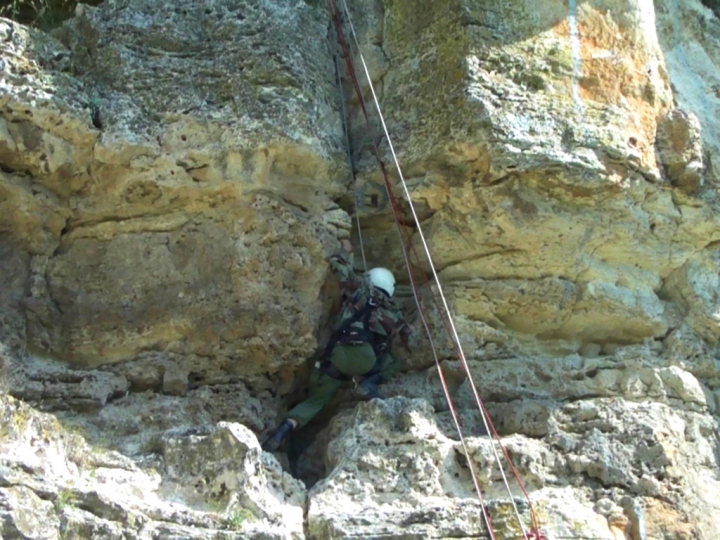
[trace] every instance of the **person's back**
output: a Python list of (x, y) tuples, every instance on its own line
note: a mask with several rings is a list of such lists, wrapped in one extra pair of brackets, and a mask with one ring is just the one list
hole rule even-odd
[(346, 239), (342, 244), (342, 251), (332, 256), (329, 262), (342, 287), (343, 302), (334, 328), (334, 332), (320, 362), (316, 365), (311, 381), (311, 391), (309, 397), (289, 411), (286, 420), (278, 426), (263, 446), (266, 450), (274, 451), (295, 428), (303, 426), (316, 416), (325, 405), (330, 402), (344, 382), (355, 377), (362, 377), (356, 389), (362, 395), (373, 398), (379, 398), (378, 386), (384, 377), (390, 375), (398, 368), (387, 359), (395, 359), (388, 351), (395, 336), (400, 334), (403, 346), (408, 350), (409, 327), (402, 316), (402, 312), (393, 299), (395, 288), (395, 279), (392, 273), (384, 268), (374, 268), (365, 276), (359, 276), (353, 269), (352, 247)]
[[(343, 245), (343, 250), (330, 258), (329, 262), (341, 285), (343, 297), (343, 304), (334, 328), (336, 332), (341, 330), (354, 316), (371, 306), (369, 318), (367, 325), (372, 337), (378, 345), (381, 351), (385, 349), (396, 335), (400, 333), (403, 344), (407, 348), (407, 337), (409, 327), (405, 321), (401, 310), (393, 298), (395, 290), (395, 279), (391, 272), (384, 268), (374, 268), (365, 276), (359, 276), (353, 269), (353, 258), (349, 242), (345, 241)], [(363, 326), (363, 320), (351, 322), (352, 327), (359, 328)]]

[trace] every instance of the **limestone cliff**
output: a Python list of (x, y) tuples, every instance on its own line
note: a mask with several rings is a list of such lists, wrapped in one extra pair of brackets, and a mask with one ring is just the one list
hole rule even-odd
[[(344, 237), (358, 241), (352, 215), (356, 194), (368, 262), (392, 267), (412, 310), (400, 245), (357, 100), (343, 72), (359, 185), (351, 186), (325, 3), (290, 0), (106, 0), (98, 7), (79, 5), (74, 16), (47, 34), (0, 18), (0, 355), (5, 395), (0, 398), (0, 536), (11, 538), (431, 538), (488, 537), (466, 467), (476, 465), (499, 538), (522, 538), (465, 376), (432, 308), (431, 326), (469, 438), (467, 453), (453, 431), (426, 337), (417, 329), (403, 375), (385, 387), (389, 400), (357, 404), (348, 391), (307, 431), (312, 443), (291, 467), (259, 449), (257, 440), (304, 391), (309, 367), (325, 343), (337, 295), (325, 261)], [(353, 22), (480, 393), (528, 487), (548, 540), (564, 538), (622, 540), (713, 540), (720, 537), (720, 426), (720, 306), (718, 193), (720, 24), (712, 5), (695, 0), (350, 0)], [(380, 142), (386, 161), (392, 161), (387, 141)]]

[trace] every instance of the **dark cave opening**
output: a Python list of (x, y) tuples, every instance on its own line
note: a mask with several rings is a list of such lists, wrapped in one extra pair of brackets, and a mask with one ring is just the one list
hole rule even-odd
[(92, 6), (99, 6), (104, 0), (84, 0), (80, 2), (76, 0), (0, 0), (0, 16), (8, 18), (25, 25), (48, 31), (58, 26), (66, 20), (73, 17), (77, 4), (84, 4)]

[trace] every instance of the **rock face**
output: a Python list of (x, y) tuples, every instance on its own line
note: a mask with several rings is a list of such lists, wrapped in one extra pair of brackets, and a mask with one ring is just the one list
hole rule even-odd
[[(325, 261), (343, 238), (358, 240), (351, 215), (356, 192), (368, 264), (392, 267), (400, 279), (399, 296), (410, 301), (402, 255), (361, 109), (342, 67), (358, 183), (351, 188), (325, 5), (302, 0), (105, 1), (97, 8), (79, 4), (75, 16), (47, 34), (0, 18), (0, 412), (0, 536), (11, 538), (394, 538), (489, 537), (467, 467), (476, 469), (499, 539), (523, 538), (512, 501), (527, 528), (530, 510), (513, 480), (507, 493), (468, 380), (426, 289), (422, 292), (442, 367), (467, 436), (465, 448), (457, 438), (427, 340), (416, 320), (412, 354), (402, 357), (406, 373), (383, 387), (388, 400), (357, 404), (344, 391), (311, 430), (318, 435), (301, 460), (288, 468), (319, 483), (305, 488), (256, 442), (303, 393), (308, 368), (325, 342), (337, 292)], [(718, 206), (718, 20), (713, 3), (696, 0), (499, 1), (348, 0), (352, 21), (478, 389), (525, 482), (547, 539), (684, 540), (720, 537), (718, 412), (720, 405)], [(380, 140), (384, 161), (393, 163), (387, 141)], [(410, 221), (404, 224), (419, 244), (419, 233)]]
[[(719, 506), (709, 495), (719, 487), (712, 447), (697, 443), (716, 428), (708, 417), (655, 403), (636, 404), (614, 399), (595, 399), (556, 407), (541, 422), (546, 436), (539, 440), (515, 434), (504, 441), (528, 486), (533, 490), (536, 512), (546, 520), (547, 538), (616, 539), (711, 537), (717, 531)], [(488, 437), (467, 439), (468, 456), (459, 443), (444, 436), (425, 400), (392, 399), (360, 405), (354, 413), (328, 428), (336, 433), (328, 449), (327, 466), (330, 474), (309, 492), (308, 523), (311, 538), (405, 538), (488, 537), (480, 520), (481, 514), (468, 472), (468, 457), (483, 486), (487, 486), (485, 496), (496, 501), (504, 496), (500, 474)], [(499, 538), (521, 538), (521, 533), (509, 501), (502, 504), (490, 504), (488, 510)], [(687, 513), (678, 510), (685, 498), (698, 504)], [(520, 504), (519, 509), (528, 530), (530, 526), (527, 506)], [(692, 463), (692, 473), (684, 472), (680, 463)], [(513, 495), (522, 501), (518, 485), (513, 484)], [(628, 415), (639, 422), (626, 424)]]
[[(317, 327), (328, 307), (320, 293), (327, 269), (315, 264), (335, 248), (334, 241), (350, 223), (331, 201), (345, 179), (337, 173), (344, 160), (337, 148), (339, 118), (333, 114), (335, 97), (330, 58), (322, 42), (310, 43), (297, 59), (287, 45), (293, 35), (322, 32), (322, 20), (305, 4), (258, 5), (240, 9), (231, 2), (168, 10), (163, 2), (149, 2), (137, 11), (124, 10), (121, 3), (107, 3), (101, 11), (89, 8), (56, 34), (64, 44), (2, 22), (6, 62), (2, 102), (3, 201), (12, 211), (2, 213), (9, 246), (31, 254), (26, 338), (31, 348), (77, 364), (90, 366), (134, 359), (141, 351), (162, 350), (179, 356), (166, 358), (184, 378), (212, 378), (216, 366), (223, 372), (241, 370), (246, 377), (297, 362), (315, 351)], [(276, 37), (253, 46), (260, 32)], [(148, 32), (163, 39), (146, 43)]]
[(70, 433), (52, 416), (35, 412), (28, 405), (8, 397), (1, 397), (0, 404), (3, 428), (0, 450), (0, 531), (4, 538), (143, 538), (243, 538), (286, 539), (303, 537), (303, 510), (305, 502), (305, 488), (281, 469), (274, 457), (261, 451), (256, 438), (249, 429), (239, 424), (219, 424), (202, 432), (172, 432), (164, 438), (158, 461), (139, 464), (115, 452), (101, 452), (89, 446), (80, 435)]
[[(581, 3), (569, 10), (564, 2), (517, 2), (498, 6), (493, 2), (445, 2), (441, 4), (396, 1), (385, 5), (382, 45), (389, 66), (382, 85), (384, 112), (415, 201), (425, 211), (424, 231), (458, 317), (489, 325), (509, 335), (555, 351), (575, 352), (587, 347), (633, 344), (660, 337), (677, 324), (676, 312), (660, 292), (667, 278), (719, 238), (720, 229), (714, 207), (715, 190), (707, 188), (698, 121), (693, 111), (675, 108), (650, 1)], [(364, 5), (354, 10), (365, 42), (373, 39), (372, 9)], [(408, 128), (408, 119), (419, 119)]]
[(467, 472), (458, 462), (457, 443), (444, 436), (435, 424), (432, 411), (425, 400), (394, 399), (381, 402), (376, 400), (369, 404), (362, 404), (341, 427), (330, 427), (337, 432), (328, 448), (326, 464), (330, 474), (311, 490), (308, 517), (309, 536), (317, 538), (378, 537), (397, 538), (406, 537), (431, 538), (476, 536), (483, 528), (480, 505), (472, 492), (472, 483)]
[(717, 172), (713, 164), (713, 156), (717, 153), (720, 143), (715, 111), (719, 104), (715, 88), (720, 78), (716, 61), (716, 46), (714, 39), (718, 26), (717, 14), (712, 11), (719, 7), (713, 0), (676, 2), (668, 0), (660, 0), (654, 3), (658, 34), (664, 53), (666, 66), (673, 86), (675, 100), (679, 106), (693, 112), (702, 126), (702, 135), (710, 182), (717, 184)]
[(702, 151), (701, 132), (700, 125), (696, 117), (680, 109), (673, 109), (658, 123), (657, 144), (660, 162), (666, 169), (667, 175), (672, 185), (677, 187), (690, 194), (695, 194), (703, 184), (704, 160)]

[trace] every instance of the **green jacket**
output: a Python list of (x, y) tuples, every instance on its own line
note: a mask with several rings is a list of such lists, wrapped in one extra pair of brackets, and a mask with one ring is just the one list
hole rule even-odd
[[(374, 309), (369, 322), (369, 328), (377, 337), (378, 343), (384, 343), (389, 347), (393, 338), (399, 334), (403, 345), (407, 350), (410, 328), (404, 318), (401, 310), (394, 300), (383, 292), (374, 288), (367, 277), (358, 275), (354, 270), (353, 263), (353, 254), (342, 251), (330, 257), (329, 261), (331, 268), (340, 282), (343, 294), (343, 303), (335, 325), (336, 329), (355, 314), (356, 310), (364, 308), (364, 303), (371, 299), (379, 306)], [(354, 324), (362, 327), (362, 320)], [(358, 298), (358, 304), (353, 303), (354, 298)]]

